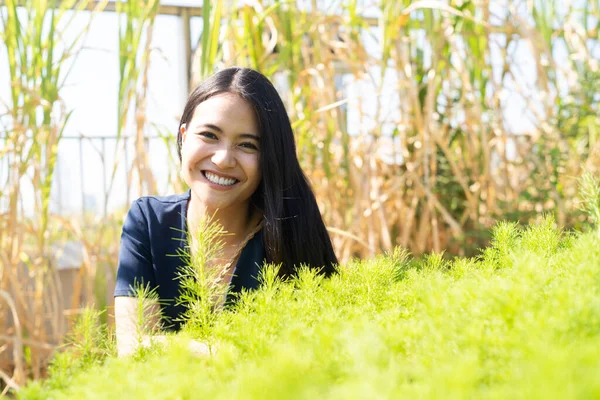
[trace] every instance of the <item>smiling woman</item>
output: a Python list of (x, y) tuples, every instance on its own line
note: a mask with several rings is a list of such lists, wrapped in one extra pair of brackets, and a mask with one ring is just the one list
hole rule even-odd
[(261, 268), (266, 263), (280, 264), (279, 274), (283, 277), (293, 277), (301, 265), (306, 265), (327, 276), (334, 272), (337, 260), (311, 188), (298, 162), (292, 128), (282, 100), (269, 80), (254, 70), (236, 67), (220, 71), (199, 85), (191, 94), (184, 109), (178, 132), (178, 151), (181, 162), (181, 175), (190, 188), (189, 192), (180, 195), (143, 197), (134, 202), (125, 220), (122, 233), (115, 297), (115, 313), (119, 354), (130, 354), (138, 344), (136, 319), (140, 312), (134, 285), (144, 285), (158, 294), (162, 316), (169, 322), (162, 329), (179, 330), (184, 306), (175, 303), (182, 291), (177, 275), (185, 261), (172, 255), (184, 253), (189, 232), (195, 232), (199, 224), (208, 217), (219, 223), (228, 234), (221, 238), (224, 245), (221, 258), (209, 263), (229, 266), (225, 273), (225, 279), (229, 284), (228, 294), (219, 303), (234, 301), (232, 294), (258, 287)]

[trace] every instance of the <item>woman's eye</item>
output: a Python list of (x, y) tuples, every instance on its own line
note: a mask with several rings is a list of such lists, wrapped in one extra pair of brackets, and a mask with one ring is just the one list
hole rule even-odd
[(198, 135), (205, 137), (209, 139), (217, 139), (216, 135), (210, 132), (200, 132)]
[(248, 142), (245, 142), (240, 144), (240, 146), (244, 148), (254, 150), (258, 150), (258, 148), (255, 144)]

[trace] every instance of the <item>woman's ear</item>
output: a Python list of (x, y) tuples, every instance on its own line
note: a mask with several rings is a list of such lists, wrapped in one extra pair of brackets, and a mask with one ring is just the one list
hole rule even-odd
[(187, 130), (186, 129), (187, 126), (185, 122), (184, 124), (181, 125), (179, 129), (181, 135), (182, 143), (185, 139)]

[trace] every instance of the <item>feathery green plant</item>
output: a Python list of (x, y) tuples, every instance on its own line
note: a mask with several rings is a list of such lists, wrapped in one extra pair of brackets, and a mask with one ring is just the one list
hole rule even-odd
[[(213, 356), (198, 359), (179, 350), (157, 353), (140, 361), (124, 362), (117, 360), (75, 375), (69, 386), (56, 390), (33, 385), (22, 391), (19, 398), (92, 398), (96, 396), (151, 399), (204, 396), (212, 398), (399, 398), (439, 398), (441, 393), (446, 398), (592, 398), (600, 395), (598, 370), (600, 362), (593, 351), (600, 343), (600, 294), (597, 289), (597, 278), (600, 274), (600, 238), (594, 234), (582, 234), (565, 246), (543, 253), (527, 246), (537, 241), (545, 244), (550, 237), (560, 237), (560, 232), (549, 221), (528, 230), (522, 237), (510, 232), (495, 236), (497, 247), (506, 250), (513, 264), (510, 268), (496, 268), (497, 260), (459, 259), (445, 262), (436, 254), (426, 261), (429, 267), (407, 270), (403, 280), (394, 279), (398, 264), (389, 256), (354, 262), (341, 268), (340, 275), (325, 279), (306, 269), (290, 282), (279, 281), (273, 265), (265, 270), (263, 287), (257, 291), (242, 293), (234, 309), (216, 314), (210, 336), (221, 344)], [(202, 331), (191, 329), (186, 333), (200, 335)]]
[[(116, 354), (114, 333), (107, 325), (102, 323), (102, 312), (86, 306), (78, 317), (72, 330), (67, 336), (65, 343), (56, 354), (49, 366), (48, 373), (53, 378), (46, 383), (53, 390), (63, 390), (69, 386), (74, 376), (82, 371), (88, 370), (97, 365), (102, 365), (106, 358)], [(40, 381), (30, 383), (30, 387), (41, 389)]]
[(183, 260), (183, 266), (177, 275), (180, 282), (180, 296), (177, 300), (177, 304), (184, 304), (185, 310), (182, 321), (187, 323), (188, 328), (199, 333), (200, 339), (209, 340), (211, 330), (217, 317), (215, 305), (227, 293), (227, 284), (224, 280), (225, 266), (221, 265), (211, 265), (211, 261), (220, 258), (224, 246), (223, 235), (227, 234), (219, 223), (209, 216), (199, 220), (194, 232), (187, 233), (187, 244), (177, 255)]
[(600, 183), (596, 177), (589, 173), (585, 173), (579, 180), (580, 190), (580, 196), (583, 201), (582, 209), (587, 213), (589, 217), (597, 227), (600, 223)]
[[(133, 357), (142, 358), (146, 357), (160, 347), (155, 339), (155, 335), (159, 334), (164, 322), (168, 324), (161, 312), (161, 306), (163, 302), (160, 298), (156, 288), (152, 289), (147, 285), (140, 283), (136, 283), (133, 289), (135, 298), (137, 303), (136, 308), (135, 322), (136, 332), (136, 338), (137, 346)], [(149, 340), (148, 346), (143, 345), (145, 337)]]

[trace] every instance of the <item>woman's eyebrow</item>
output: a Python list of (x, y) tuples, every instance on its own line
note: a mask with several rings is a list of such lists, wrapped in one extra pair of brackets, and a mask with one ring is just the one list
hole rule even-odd
[(260, 137), (256, 135), (247, 133), (246, 133), (238, 135), (240, 138), (244, 138), (256, 140), (258, 142), (260, 142)]
[[(216, 131), (223, 134), (223, 130), (219, 127), (213, 124), (207, 123), (205, 124), (201, 124), (197, 125), (195, 129), (206, 128)], [(241, 138), (252, 139), (257, 141), (260, 142), (260, 136), (253, 134), (248, 133), (244, 133), (239, 135), (237, 135)]]
[(215, 125), (211, 124), (200, 124), (196, 126), (196, 129), (201, 128), (208, 128), (217, 131), (221, 133), (223, 132), (222, 129)]

